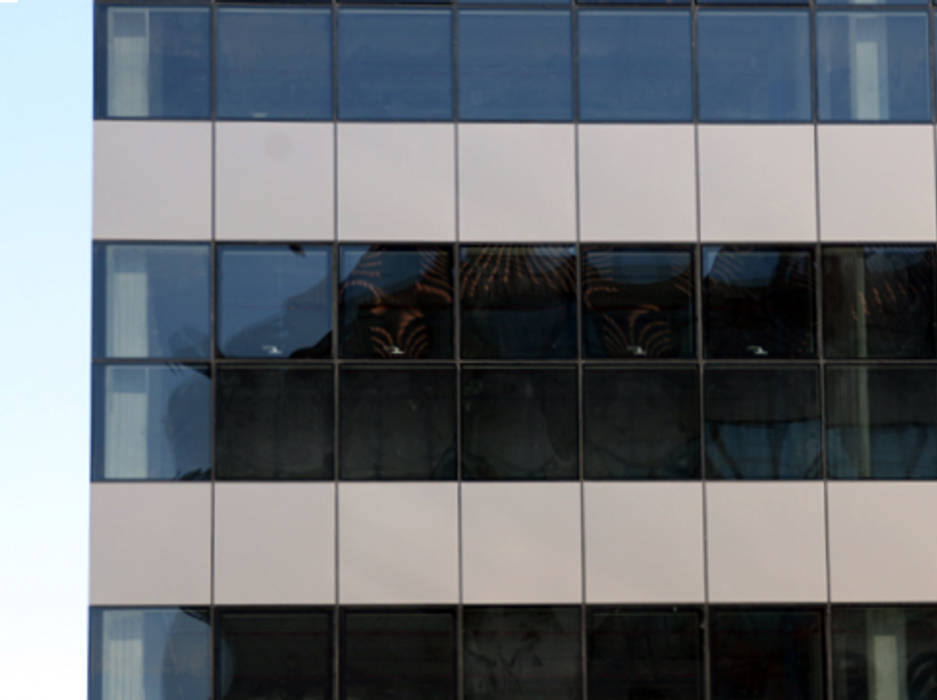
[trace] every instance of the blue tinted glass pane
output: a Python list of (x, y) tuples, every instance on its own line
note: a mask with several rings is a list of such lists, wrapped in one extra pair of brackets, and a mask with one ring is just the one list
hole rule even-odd
[(570, 13), (565, 11), (464, 11), (459, 13), (459, 84), (460, 118), (468, 120), (527, 120), (560, 121), (572, 119), (572, 74)]
[(846, 121), (851, 120), (874, 121), (930, 121), (930, 106), (928, 16), (925, 12), (886, 13), (840, 12), (820, 12), (817, 16), (818, 105), (820, 120)]
[(96, 357), (205, 358), (209, 355), (210, 321), (209, 249), (207, 245), (169, 244), (142, 245), (98, 244), (95, 248), (95, 270), (94, 353)]
[(447, 120), (452, 118), (452, 16), (449, 10), (344, 10), (339, 13), (338, 25), (339, 97), (339, 119), (434, 119)]
[(699, 117), (705, 121), (806, 121), (811, 119), (811, 101), (809, 15), (806, 11), (749, 12), (700, 12), (698, 23)]
[(332, 115), (331, 53), (331, 13), (324, 9), (290, 9), (262, 10), (225, 8), (218, 11), (217, 112), (221, 118), (266, 119), (329, 119)]
[(207, 366), (157, 365), (123, 365), (95, 366), (93, 373), (94, 407), (92, 474), (94, 479), (186, 480), (207, 478), (210, 470), (210, 436), (211, 390), (210, 373)]
[(96, 84), (96, 116), (104, 117), (207, 118), (210, 114), (210, 14), (207, 9), (190, 8), (109, 7), (99, 10), (97, 31)]
[(605, 11), (584, 11), (579, 13), (580, 119), (585, 121), (654, 120), (687, 121), (692, 119), (691, 23), (689, 12)]

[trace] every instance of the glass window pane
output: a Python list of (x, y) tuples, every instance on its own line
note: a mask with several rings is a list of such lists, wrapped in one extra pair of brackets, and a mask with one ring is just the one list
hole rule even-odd
[(530, 370), (519, 369), (465, 369), (462, 373), (462, 422), (463, 478), (483, 480), (502, 479), (578, 479), (577, 383), (575, 370), (557, 369)]
[(642, 11), (583, 11), (578, 14), (579, 48), (579, 118), (584, 121), (692, 121), (691, 19), (689, 11), (669, 12)]
[(856, 479), (937, 479), (937, 370), (924, 367), (826, 367), (827, 432), (827, 459), (829, 476), (833, 478)]
[(818, 108), (820, 120), (837, 121), (931, 121), (929, 63), (928, 14), (923, 12), (818, 12), (817, 19)]
[(933, 246), (895, 247), (824, 247), (823, 258), (824, 351), (826, 357), (849, 358), (881, 357), (902, 358), (928, 358), (934, 356), (935, 302), (935, 259)]
[(279, 8), (275, 9), (245, 9), (223, 8), (218, 10), (217, 27), (217, 114), (222, 118), (255, 119), (332, 119), (331, 47), (331, 11), (326, 9)]
[(327, 246), (224, 246), (219, 249), (219, 304), (218, 315), (219, 353), (225, 357), (249, 357), (275, 359), (328, 357), (331, 346), (331, 249)]
[(93, 373), (94, 389), (92, 479), (111, 479), (189, 480), (208, 478), (210, 473), (211, 407), (211, 389), (210, 372), (208, 366), (154, 365), (126, 365), (94, 366)]
[(624, 698), (665, 698), (669, 700), (700, 700), (702, 693), (701, 614), (694, 611), (650, 611), (619, 609), (593, 609), (588, 612), (588, 694), (590, 700), (620, 700)]
[(464, 120), (567, 121), (573, 118), (572, 92), (571, 19), (568, 11), (467, 10), (459, 13), (458, 43), (459, 79), (459, 117)]
[(586, 356), (627, 358), (694, 357), (694, 309), (692, 253), (684, 250), (660, 251), (634, 249), (588, 248), (583, 250), (583, 342)]
[(465, 700), (509, 699), (514, 700), (578, 700), (581, 696), (581, 624), (580, 609), (576, 607), (467, 607), (464, 612), (464, 648)]
[(147, 609), (124, 608), (118, 609), (92, 608), (90, 612), (89, 687), (89, 700), (164, 700), (168, 698), (208, 698), (210, 694), (210, 630), (208, 609), (157, 608)]
[(576, 259), (574, 246), (466, 246), (461, 249), (461, 322), (462, 354), (463, 358), (522, 359), (571, 358), (576, 356)]
[(155, 245), (96, 244), (94, 250), (95, 303), (94, 318), (94, 353), (95, 357), (172, 358), (207, 358), (209, 354), (210, 332), (210, 261), (208, 245)]
[(585, 479), (699, 479), (699, 406), (698, 371), (693, 369), (586, 369), (583, 376), (584, 471)]
[(937, 655), (937, 608), (922, 607), (833, 607), (832, 616), (834, 700), (874, 700), (882, 698), (904, 698), (925, 700), (933, 696), (935, 687), (934, 666)]
[(452, 251), (450, 247), (382, 246), (345, 246), (341, 247), (340, 300), (342, 351), (343, 357), (408, 359), (413, 358), (444, 358), (453, 356), (453, 308)]
[(222, 609), (216, 613), (216, 697), (220, 700), (246, 700), (292, 698), (307, 700), (332, 700), (332, 637), (331, 614), (327, 612)]
[(780, 610), (736, 609), (710, 612), (710, 638), (712, 665), (712, 699), (717, 700), (738, 700), (742, 698), (780, 698), (804, 700), (820, 700), (824, 697), (823, 630), (823, 616), (821, 611), (792, 609)]
[(704, 334), (707, 357), (747, 357), (751, 358), (812, 357), (816, 355), (814, 332), (814, 274), (813, 253), (808, 250), (783, 249), (740, 250), (712, 246), (703, 248)]
[(333, 478), (333, 381), (331, 369), (268, 367), (262, 369), (245, 367), (233, 368), (223, 367), (217, 372), (215, 475), (219, 479), (296, 480)]
[(809, 13), (805, 11), (782, 11), (768, 12), (700, 11), (698, 19), (699, 118), (704, 121), (808, 121), (812, 118), (810, 64)]
[(372, 119), (451, 120), (453, 113), (453, 94), (452, 15), (449, 10), (416, 10), (347, 9), (339, 11), (338, 19), (339, 105), (339, 119)]
[(455, 372), (450, 369), (343, 369), (340, 381), (341, 436), (340, 473), (341, 479), (454, 479), (456, 475), (456, 397)]
[(417, 700), (454, 700), (456, 693), (456, 622), (454, 609), (417, 611), (344, 610), (342, 614), (341, 697), (346, 700), (390, 697)]
[(815, 368), (786, 367), (749, 369), (731, 368), (708, 369), (705, 376), (705, 426), (707, 477), (715, 479), (811, 479), (820, 477), (820, 422), (818, 374)]
[(208, 8), (126, 7), (97, 7), (95, 85), (96, 117), (205, 118), (210, 117), (210, 69), (211, 17)]

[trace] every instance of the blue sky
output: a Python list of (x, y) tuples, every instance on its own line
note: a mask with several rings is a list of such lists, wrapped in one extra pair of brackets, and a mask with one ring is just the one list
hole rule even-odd
[(0, 2), (0, 249), (4, 253), (0, 270), (0, 484), (0, 598), (5, 603), (0, 618), (0, 673), (3, 697), (20, 700), (68, 700), (85, 697), (89, 387), (92, 14), (90, 0), (20, 0), (16, 3)]

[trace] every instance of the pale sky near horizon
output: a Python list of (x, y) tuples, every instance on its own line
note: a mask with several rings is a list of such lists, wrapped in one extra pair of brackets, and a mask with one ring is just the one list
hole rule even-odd
[(89, 412), (92, 23), (92, 0), (0, 0), (0, 240), (5, 257), (0, 272), (0, 579), (0, 658), (1, 696), (13, 700), (72, 700), (86, 697), (87, 545)]

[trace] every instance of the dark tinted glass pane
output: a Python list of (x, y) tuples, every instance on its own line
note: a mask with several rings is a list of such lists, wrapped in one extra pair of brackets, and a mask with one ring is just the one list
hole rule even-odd
[(699, 700), (702, 691), (701, 615), (697, 612), (664, 612), (625, 610), (593, 610), (588, 613), (588, 691), (590, 700), (654, 699), (683, 700)]
[(699, 118), (705, 121), (807, 121), (812, 119), (810, 65), (809, 14), (805, 11), (753, 12), (710, 11), (699, 13), (698, 22)]
[(910, 700), (927, 700), (934, 697), (937, 656), (937, 610), (933, 607), (872, 607), (866, 608), (833, 608), (832, 615), (834, 697), (837, 700), (876, 700), (882, 698), (906, 698)]
[(330, 119), (332, 115), (331, 53), (331, 14), (329, 10), (292, 8), (258, 9), (223, 8), (218, 11), (217, 28), (218, 55), (217, 68), (217, 112), (219, 117), (247, 119)]
[(211, 382), (208, 366), (156, 365), (128, 365), (94, 366), (93, 373), (94, 393), (92, 475), (94, 479), (138, 479), (167, 480), (208, 478), (210, 471)]
[(820, 420), (817, 371), (813, 368), (788, 368), (764, 369), (712, 369), (705, 373), (705, 416), (707, 477), (712, 478), (741, 479), (812, 479), (820, 476)]
[(585, 354), (590, 357), (692, 357), (694, 353), (694, 312), (692, 254), (688, 251), (662, 251), (596, 248), (583, 251), (583, 335)]
[(686, 479), (699, 478), (699, 412), (698, 371), (694, 369), (587, 369), (583, 374), (584, 472), (586, 479)]
[(341, 696), (344, 700), (357, 700), (361, 698), (406, 698), (416, 700), (447, 700), (456, 696), (456, 675), (455, 612), (450, 610), (428, 611), (376, 611), (363, 610), (343, 612)]
[(466, 700), (575, 700), (581, 697), (580, 609), (570, 607), (525, 607), (515, 608), (493, 607), (469, 607), (464, 610), (464, 683)]
[(453, 113), (453, 95), (452, 16), (450, 10), (341, 10), (338, 17), (339, 119), (422, 119), (450, 120)]
[(823, 642), (822, 612), (809, 610), (729, 610), (712, 612), (710, 618), (710, 637), (712, 668), (712, 696), (714, 700), (731, 700), (777, 698), (804, 700), (820, 700), (824, 697)]
[(461, 309), (462, 356), (466, 358), (498, 358), (513, 359), (570, 358), (576, 355), (576, 265), (574, 248), (570, 246), (480, 246), (461, 248)]
[(810, 357), (816, 354), (814, 335), (814, 269), (812, 252), (803, 250), (735, 250), (718, 247), (706, 247), (703, 252), (704, 332), (706, 354), (710, 357)]
[(333, 478), (333, 382), (331, 369), (243, 368), (220, 368), (217, 375), (216, 450), (216, 478), (223, 479), (296, 480)]
[(208, 358), (210, 337), (210, 261), (208, 245), (147, 245), (95, 244), (95, 268), (94, 355), (100, 357)]
[(579, 79), (580, 119), (584, 121), (690, 121), (692, 116), (691, 19), (688, 11), (674, 12), (624, 11), (582, 11), (578, 15), (579, 38)]
[(304, 358), (327, 357), (331, 351), (331, 255), (328, 246), (285, 246), (224, 246), (219, 251), (219, 313), (218, 329), (220, 354), (225, 357)]
[(937, 479), (937, 370), (921, 367), (828, 367), (826, 371), (827, 429), (827, 457), (829, 476), (833, 478)]
[(828, 357), (933, 357), (935, 350), (934, 338), (935, 312), (934, 251), (932, 247), (859, 247), (823, 248), (824, 353)]
[(206, 118), (210, 117), (210, 11), (201, 8), (133, 7), (99, 7), (97, 12), (95, 83), (96, 117)]
[(459, 117), (465, 120), (509, 120), (550, 121), (571, 120), (573, 115), (572, 92), (571, 19), (568, 11), (550, 11), (472, 10), (459, 12), (458, 46), (459, 76)]
[(454, 371), (449, 369), (379, 370), (352, 369), (342, 371), (340, 383), (341, 421), (341, 445), (340, 476), (344, 479), (454, 479), (456, 475), (456, 391)]
[(577, 386), (575, 370), (538, 370), (516, 369), (495, 370), (467, 369), (462, 371), (462, 423), (463, 477), (467, 479), (577, 479)]
[(210, 694), (210, 632), (208, 610), (169, 608), (139, 609), (130, 608), (114, 609), (92, 608), (90, 613), (89, 700), (152, 700), (208, 698)]
[(818, 107), (820, 120), (844, 121), (855, 120), (880, 121), (930, 121), (929, 33), (927, 12), (910, 13), (821, 12), (817, 14)]
[(449, 247), (343, 246), (341, 250), (341, 277), (340, 296), (342, 336), (342, 356), (349, 357), (390, 358), (438, 358), (453, 357), (453, 312), (452, 253)]
[(216, 614), (216, 697), (220, 700), (278, 700), (282, 699), (331, 700), (332, 656), (332, 636), (329, 612), (234, 611), (223, 610)]

